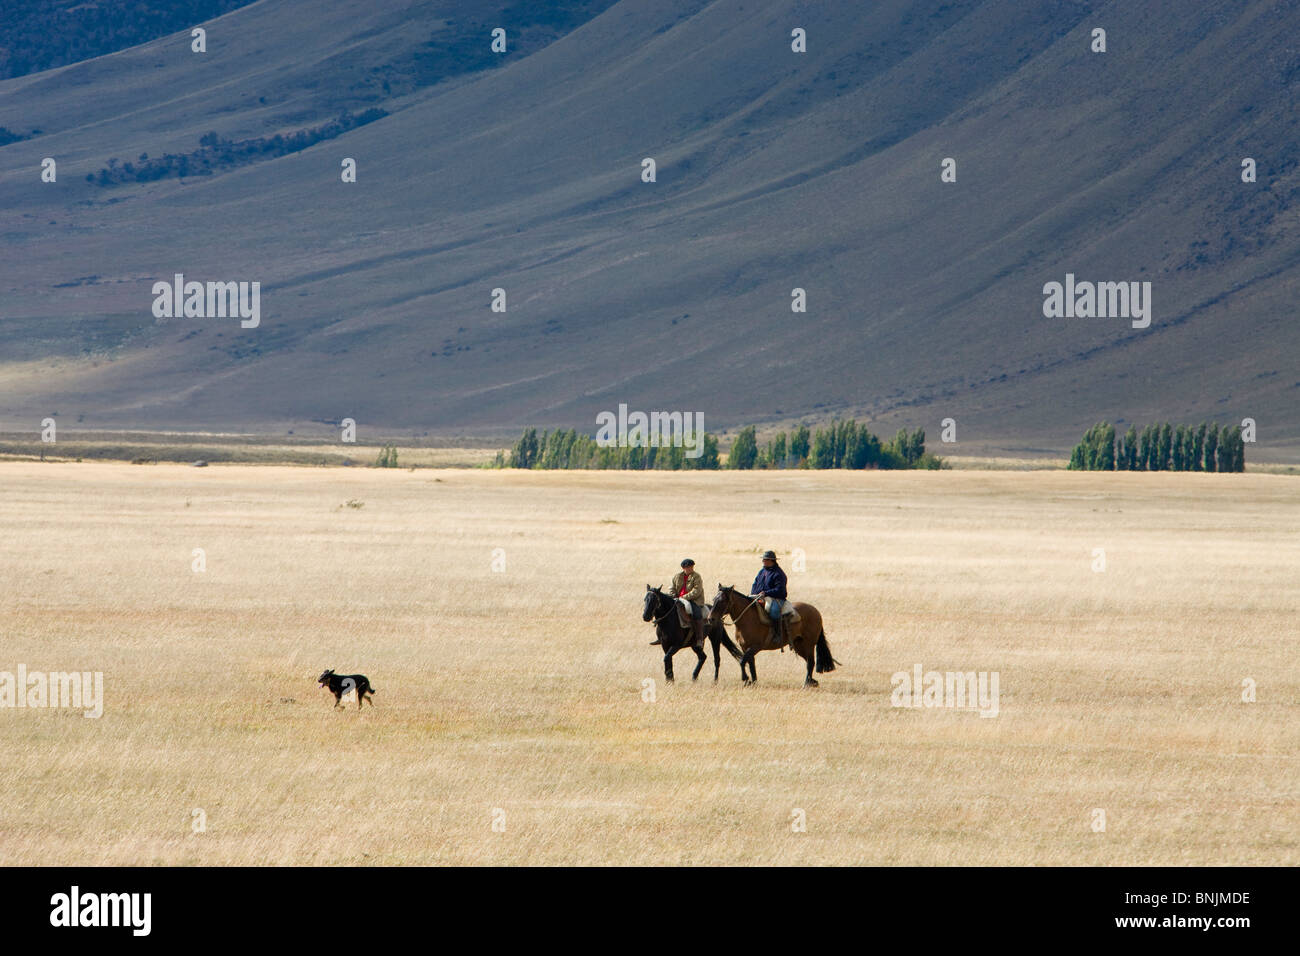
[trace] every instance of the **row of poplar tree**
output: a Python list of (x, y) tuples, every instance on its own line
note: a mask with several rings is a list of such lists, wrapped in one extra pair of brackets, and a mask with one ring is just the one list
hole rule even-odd
[[(872, 469), (943, 468), (942, 460), (925, 451), (925, 431), (901, 429), (892, 440), (884, 443), (864, 426), (850, 420), (832, 422), (829, 426), (812, 430), (802, 424), (788, 434), (780, 432), (760, 448), (754, 426), (748, 426), (739, 432), (729, 452), (725, 467), (733, 469), (831, 468)], [(573, 429), (540, 433), (533, 427), (525, 430), (507, 455), (498, 452), (495, 467), (542, 469), (710, 470), (723, 468), (716, 436), (704, 434), (699, 455), (692, 458), (681, 446), (600, 446), (593, 437)]]
[(754, 426), (740, 430), (728, 456), (728, 467), (740, 469), (773, 469), (796, 468), (829, 469), (898, 469), (943, 467), (942, 459), (925, 452), (925, 430), (900, 429), (892, 440), (885, 442), (854, 420), (845, 420), (811, 431), (802, 424), (788, 434), (784, 431), (777, 434), (763, 446), (758, 446)]
[(643, 447), (639, 445), (599, 446), (594, 437), (573, 429), (538, 433), (536, 428), (525, 429), (510, 451), (508, 457), (498, 451), (495, 467), (545, 469), (688, 470), (694, 469), (715, 470), (721, 466), (717, 437), (706, 433), (702, 438), (700, 455), (690, 458), (686, 449), (678, 445)]
[(1132, 424), (1118, 440), (1114, 425), (1102, 422), (1089, 429), (1079, 444), (1074, 447), (1068, 468), (1078, 470), (1178, 471), (1240, 472), (1244, 470), (1244, 442), (1240, 425), (1230, 427), (1204, 423), (1197, 426), (1162, 424), (1148, 425), (1140, 431)]

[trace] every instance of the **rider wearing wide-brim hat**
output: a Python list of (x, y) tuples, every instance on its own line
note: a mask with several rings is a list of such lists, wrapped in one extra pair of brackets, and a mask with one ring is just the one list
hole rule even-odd
[[(704, 589), (702, 577), (694, 568), (695, 563), (690, 557), (681, 561), (681, 570), (673, 577), (670, 587), (670, 594), (685, 610), (692, 626), (694, 646), (702, 648), (705, 640), (704, 603)], [(661, 644), (657, 638), (651, 645)]]
[(764, 600), (766, 610), (772, 625), (774, 638), (779, 636), (781, 642), (785, 643), (787, 639), (787, 630), (784, 618), (787, 600), (787, 580), (786, 575), (777, 562), (775, 552), (768, 550), (763, 553), (762, 560), (763, 566), (756, 577), (751, 590), (751, 598)]

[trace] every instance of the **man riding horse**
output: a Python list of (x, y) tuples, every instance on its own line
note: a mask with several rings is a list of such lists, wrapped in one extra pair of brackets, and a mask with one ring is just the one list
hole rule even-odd
[[(673, 577), (669, 592), (683, 609), (685, 619), (692, 630), (694, 647), (703, 649), (705, 638), (704, 603), (704, 594), (702, 576), (694, 570), (695, 561), (686, 557), (681, 563), (682, 570)], [(660, 645), (660, 641), (657, 637), (650, 645)]]
[(751, 598), (764, 600), (766, 610), (770, 620), (772, 638), (782, 644), (788, 642), (788, 634), (785, 616), (793, 611), (787, 599), (787, 576), (777, 563), (775, 552), (767, 549), (762, 556), (762, 566), (751, 588)]

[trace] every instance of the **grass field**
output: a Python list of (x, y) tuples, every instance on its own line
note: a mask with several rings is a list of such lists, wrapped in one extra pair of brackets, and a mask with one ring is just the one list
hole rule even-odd
[[(385, 444), (368, 443), (348, 444), (319, 437), (269, 438), (264, 436), (145, 433), (124, 433), (113, 436), (81, 436), (60, 432), (57, 444), (43, 444), (37, 436), (0, 432), (0, 461), (53, 461), (57, 462), (118, 461), (142, 464), (209, 462), (216, 463), (361, 466), (374, 465)], [(408, 437), (393, 442), (400, 445), (398, 467), (437, 468), (490, 466), (496, 455), (498, 442), (482, 441), (423, 439), (423, 445)]]
[[(1284, 475), (1102, 474), (1054, 472), (586, 473), (0, 462), (0, 669), (103, 671), (106, 690), (99, 720), (68, 709), (0, 709), (0, 855), (8, 864), (636, 864), (1199, 864), (1300, 863), (1300, 672), (1295, 614), (1300, 602), (1300, 483)], [(737, 663), (724, 658), (721, 682), (689, 682), (691, 652), (677, 655), (677, 684), (667, 685), (640, 610), (645, 583), (665, 583), (683, 556), (694, 557), (707, 583), (750, 584), (766, 546), (781, 554), (796, 597), (820, 607), (839, 668), (807, 691), (793, 654), (761, 653), (756, 688), (741, 688)], [(924, 669), (999, 673), (1000, 713), (891, 706), (891, 674)], [(377, 706), (339, 711), (315, 679), (326, 667), (370, 676)], [(1255, 681), (1257, 700), (1243, 703), (1243, 680)], [(794, 548), (805, 553), (806, 571), (791, 570)]]

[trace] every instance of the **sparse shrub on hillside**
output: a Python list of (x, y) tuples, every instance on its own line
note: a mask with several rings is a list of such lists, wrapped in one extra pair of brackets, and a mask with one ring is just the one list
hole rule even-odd
[(380, 452), (376, 462), (376, 467), (385, 468), (398, 468), (398, 452), (394, 445), (385, 445)]
[(151, 159), (142, 153), (137, 165), (110, 158), (105, 168), (86, 176), (86, 181), (102, 186), (131, 182), (143, 183), (170, 177), (205, 176), (258, 161), (297, 152), (389, 115), (384, 109), (372, 108), (358, 114), (345, 111), (337, 118), (319, 126), (300, 130), (286, 136), (281, 133), (271, 137), (235, 141), (222, 139), (214, 130), (200, 136), (198, 149), (188, 154), (167, 154)]

